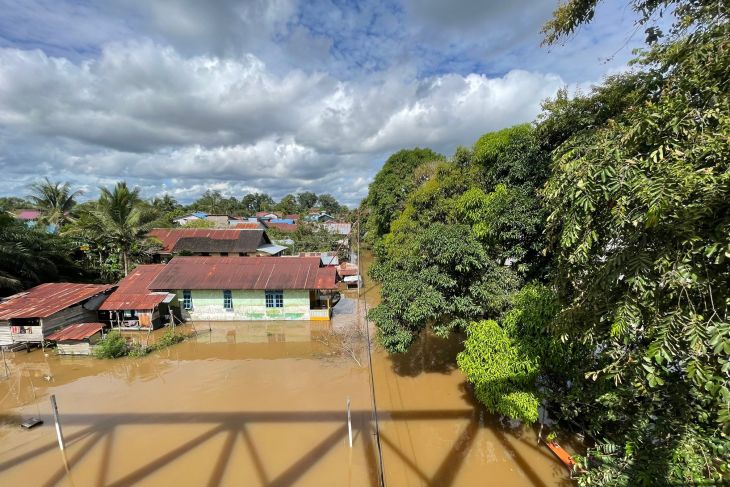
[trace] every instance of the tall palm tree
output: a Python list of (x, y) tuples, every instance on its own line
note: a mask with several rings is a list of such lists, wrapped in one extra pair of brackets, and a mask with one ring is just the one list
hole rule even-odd
[(104, 232), (104, 237), (117, 248), (121, 257), (125, 276), (128, 272), (130, 255), (135, 245), (142, 239), (146, 229), (142, 223), (142, 212), (139, 206), (141, 202), (138, 188), (130, 190), (125, 182), (118, 182), (112, 191), (106, 188), (100, 188), (101, 193), (95, 209), (91, 211), (100, 231)]
[(83, 193), (80, 189), (72, 192), (68, 182), (52, 182), (46, 177), (44, 181), (36, 182), (30, 186), (31, 192), (29, 198), (34, 207), (42, 211), (42, 215), (40, 221), (48, 225), (54, 225), (57, 229), (70, 220), (69, 213), (76, 203), (76, 198)]

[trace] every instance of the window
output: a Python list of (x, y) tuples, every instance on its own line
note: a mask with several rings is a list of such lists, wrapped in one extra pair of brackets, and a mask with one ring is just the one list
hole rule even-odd
[(230, 290), (224, 290), (223, 293), (223, 303), (224, 309), (231, 311), (233, 310), (232, 293)]
[(192, 310), (193, 308), (192, 295), (190, 290), (183, 290), (183, 308), (186, 310)]
[(220, 252), (220, 256), (227, 256), (229, 255), (228, 252)]
[(283, 290), (267, 290), (265, 293), (266, 307), (269, 308), (283, 308)]

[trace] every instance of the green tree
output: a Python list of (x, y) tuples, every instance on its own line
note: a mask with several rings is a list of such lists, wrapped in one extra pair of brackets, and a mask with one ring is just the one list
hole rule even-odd
[(342, 213), (343, 207), (339, 203), (332, 195), (328, 194), (321, 194), (317, 200), (317, 204), (320, 208), (322, 212), (335, 216)]
[(296, 213), (298, 209), (297, 197), (291, 194), (286, 194), (275, 207), (276, 211), (284, 215)]
[[(556, 281), (563, 307), (555, 322), (565, 339), (589, 347), (564, 402), (572, 406), (563, 410), (564, 417), (578, 418), (599, 441), (595, 464), (580, 482), (589, 485), (689, 485), (721, 480), (727, 471), (730, 425), (730, 323), (728, 319), (730, 268), (730, 167), (730, 91), (726, 80), (730, 67), (728, 8), (726, 2), (689, 1), (655, 2), (633, 1), (632, 6), (643, 14), (653, 46), (640, 56), (638, 73), (614, 77), (593, 94), (548, 103), (541, 130), (560, 143), (554, 151), (554, 171), (545, 189), (546, 205), (551, 211), (548, 230), (555, 254)], [(573, 0), (560, 7), (546, 29), (548, 42), (561, 38), (592, 17), (596, 2)], [(675, 21), (666, 40), (651, 21), (658, 9), (671, 9)], [(597, 114), (590, 114), (599, 97), (614, 103)], [(601, 123), (590, 126), (578, 124), (575, 117), (589, 116)], [(571, 134), (570, 125), (582, 127)], [(627, 94), (619, 103), (617, 93)]]
[(388, 351), (395, 352), (404, 352), (428, 323), (437, 335), (445, 336), (453, 331), (464, 329), (469, 321), (491, 314), (498, 314), (504, 309), (510, 293), (518, 286), (519, 280), (510, 269), (496, 264), (487, 257), (481, 245), (471, 234), (468, 226), (436, 223), (411, 235), (410, 248), (406, 251), (401, 251), (398, 258), (378, 261), (371, 269), (371, 276), (382, 283), (381, 303), (370, 311), (369, 317), (378, 325), (378, 338)]
[(42, 212), (39, 222), (59, 228), (64, 224), (69, 221), (70, 213), (76, 202), (75, 198), (82, 194), (81, 190), (71, 191), (69, 183), (53, 182), (46, 178), (43, 181), (34, 183), (30, 186), (31, 190), (31, 194), (28, 198), (32, 202), (33, 206)]
[[(305, 191), (296, 195), (299, 211), (304, 212), (308, 211), (309, 209), (313, 207), (317, 204), (318, 197), (314, 192)], [(291, 214), (290, 212), (286, 214)]]
[(428, 149), (415, 148), (408, 150), (402, 150), (391, 155), (370, 185), (366, 204), (369, 209), (368, 230), (371, 234), (373, 241), (381, 237), (390, 231), (390, 224), (398, 215), (403, 208), (406, 199), (415, 186), (413, 178), (414, 172), (417, 167), (425, 163), (444, 160), (443, 156)]
[(244, 211), (252, 215), (260, 211), (269, 211), (274, 207), (275, 203), (273, 199), (270, 195), (263, 193), (252, 193), (244, 196), (241, 201)]
[(9, 215), (0, 213), (0, 297), (41, 283), (62, 279), (74, 281), (81, 279), (93, 279), (97, 276), (85, 272), (77, 263), (74, 255), (77, 248), (74, 241), (35, 229), (30, 229)]
[(31, 203), (23, 198), (17, 197), (0, 197), (0, 212), (10, 212), (21, 209), (25, 209), (31, 207), (32, 205)]
[(166, 192), (163, 196), (159, 197), (155, 197), (151, 202), (151, 206), (160, 212), (165, 213), (169, 213), (178, 210), (182, 207), (177, 201), (174, 197), (167, 193)]
[(147, 230), (140, 205), (139, 188), (130, 189), (125, 182), (118, 182), (112, 190), (105, 188), (100, 188), (101, 193), (95, 208), (90, 213), (90, 217), (86, 223), (88, 231), (95, 234), (94, 238), (106, 243), (119, 254), (124, 275), (128, 274), (132, 252), (140, 247)]
[(530, 423), (537, 421), (539, 404), (552, 400), (555, 393), (565, 389), (566, 378), (570, 378), (573, 357), (580, 356), (572, 351), (573, 347), (558, 340), (551, 331), (552, 321), (560, 308), (554, 292), (543, 284), (529, 283), (511, 298), (512, 306), (499, 323), (492, 320), (473, 323), (468, 326), (464, 351), (457, 356), (458, 365), (474, 388), (476, 397), (492, 412)]
[(223, 214), (227, 206), (226, 199), (219, 190), (207, 190), (201, 197), (196, 200), (190, 205), (192, 209), (205, 212), (211, 214)]

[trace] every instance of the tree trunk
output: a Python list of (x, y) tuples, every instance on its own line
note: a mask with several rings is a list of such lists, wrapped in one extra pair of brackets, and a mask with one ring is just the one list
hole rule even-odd
[(123, 259), (124, 274), (125, 276), (126, 277), (128, 273), (128, 252), (125, 250), (122, 255)]

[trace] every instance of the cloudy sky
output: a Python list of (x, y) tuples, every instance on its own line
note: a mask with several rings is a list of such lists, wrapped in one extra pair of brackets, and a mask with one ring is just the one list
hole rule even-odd
[(594, 25), (586, 27), (564, 45), (541, 49), (539, 29), (557, 4), (555, 0), (383, 0), (306, 2), (294, 0), (76, 0), (0, 0), (0, 195), (26, 195), (29, 183), (43, 176), (70, 182), (94, 198), (98, 187), (123, 179), (141, 188), (145, 197), (167, 192), (187, 203), (209, 188), (238, 197), (253, 191), (265, 191), (278, 198), (292, 191), (330, 192), (346, 204), (355, 204), (367, 193), (367, 185), (389, 154), (402, 148), (425, 146), (450, 155), (458, 145), (471, 145), (482, 133), (534, 119), (543, 100), (565, 85), (572, 90), (600, 81), (605, 74), (623, 69), (643, 34), (634, 32), (634, 15), (624, 2), (605, 1)]

